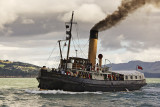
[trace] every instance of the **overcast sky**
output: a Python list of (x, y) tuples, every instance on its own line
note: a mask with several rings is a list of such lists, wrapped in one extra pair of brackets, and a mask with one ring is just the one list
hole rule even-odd
[[(74, 42), (72, 42), (72, 47), (70, 56), (76, 56), (75, 49), (79, 50), (78, 51), (78, 56), (87, 58), (88, 54), (88, 46), (89, 32), (93, 25), (103, 19), (117, 9), (121, 2), (121, 0), (56, 0), (0, 0), (0, 59), (15, 61), (19, 61), (26, 62), (42, 66), (46, 64), (52, 66), (59, 61), (59, 53), (57, 41), (66, 37), (65, 30), (65, 22), (70, 20), (72, 11), (75, 11), (74, 20), (79, 24), (73, 26), (73, 36)], [(160, 8), (156, 7), (152, 5), (146, 5), (144, 6), (128, 16), (124, 21), (110, 29), (99, 33), (98, 50), (98, 54), (102, 53), (105, 59), (109, 59), (113, 63), (118, 63), (127, 62), (133, 60), (140, 60), (149, 62), (156, 61), (160, 61)], [(48, 58), (51, 53), (53, 49), (53, 53), (49, 59)], [(63, 52), (66, 53), (66, 49), (64, 46)], [(64, 43), (62, 42), (62, 48)]]

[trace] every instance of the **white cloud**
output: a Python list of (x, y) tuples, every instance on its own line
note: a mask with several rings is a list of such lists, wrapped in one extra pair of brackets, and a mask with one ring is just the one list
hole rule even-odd
[(0, 30), (3, 30), (5, 24), (13, 23), (19, 16), (19, 15), (26, 14), (41, 14), (52, 13), (52, 14), (64, 12), (69, 11), (77, 7), (78, 4), (77, 3), (78, 0), (72, 0), (68, 1), (64, 0), (57, 0), (59, 1), (53, 0), (24, 0), (0, 0), (0, 14), (1, 18), (0, 23)]
[(34, 24), (34, 21), (31, 19), (26, 18), (22, 18), (22, 24)]
[[(152, 47), (155, 47), (160, 48), (159, 40), (160, 38), (159, 34), (160, 32), (158, 29), (160, 28), (160, 9), (155, 11), (155, 7), (146, 5), (146, 6), (138, 10), (132, 14), (131, 14), (123, 21), (118, 25), (104, 32), (100, 33), (100, 35), (105, 35), (99, 38), (103, 39), (102, 40), (101, 42), (103, 47), (106, 49), (117, 49), (126, 48), (127, 50), (134, 51), (147, 50)], [(123, 39), (121, 40), (119, 39), (119, 35), (120, 35), (123, 34)]]
[(0, 44), (0, 51), (14, 51), (12, 50), (16, 51), (21, 49), (18, 47), (8, 47)]
[(15, 13), (14, 7), (13, 9), (15, 2), (14, 4), (13, 0), (7, 0), (9, 1), (3, 0), (1, 0), (0, 3), (0, 14), (1, 18), (0, 23), (0, 30), (3, 30), (4, 28), (4, 24), (7, 24), (12, 22), (16, 20), (17, 16)]
[[(111, 13), (117, 9), (121, 2), (121, 0), (83, 0), (68, 0), (70, 1), (62, 0), (0, 0), (0, 14), (1, 18), (0, 23), (0, 38), (1, 46), (0, 44), (1, 55), (0, 59), (18, 60), (21, 61), (28, 62), (40, 65), (43, 65), (51, 51), (51, 47), (54, 47), (56, 42), (60, 39), (65, 38), (65, 33), (64, 20), (70, 20), (71, 15), (71, 11), (75, 10), (75, 20), (80, 22), (79, 27), (79, 35), (81, 43), (82, 43), (82, 37), (88, 42), (90, 28), (96, 23), (102, 19), (106, 17), (106, 15)], [(106, 58), (111, 60), (111, 62), (125, 62), (131, 60), (154, 61), (159, 60), (159, 50), (160, 46), (159, 44), (160, 36), (159, 38), (160, 18), (160, 9), (153, 7), (153, 5), (147, 5), (136, 12), (129, 15), (126, 20), (111, 29), (104, 32), (99, 33), (99, 41), (101, 38), (101, 43), (99, 47), (103, 47), (103, 53)], [(72, 48), (71, 56), (75, 56), (75, 50), (76, 49)], [(83, 45), (82, 46), (85, 51), (86, 55), (88, 51), (88, 47), (84, 48)], [(49, 65), (53, 65), (52, 61), (49, 61)], [(74, 32), (74, 39), (75, 38), (77, 32)], [(153, 58), (149, 56), (153, 54)], [(60, 52), (57, 50), (56, 54)], [(78, 54), (80, 55), (80, 49)]]
[[(101, 20), (106, 16), (102, 10), (98, 5), (94, 4), (85, 4), (81, 5), (78, 9), (75, 10), (76, 14), (75, 19), (78, 21), (80, 21), (88, 23), (88, 22), (93, 23), (97, 22), (97, 21)], [(66, 21), (67, 19), (68, 21), (68, 19), (71, 15), (71, 13), (66, 13), (62, 19)]]
[(155, 61), (159, 61), (160, 59), (160, 55), (159, 57), (160, 52), (159, 48), (151, 48), (147, 50), (142, 50), (139, 52), (133, 52), (135, 53), (128, 51), (121, 51), (117, 52), (119, 51), (105, 52), (105, 54), (103, 60), (108, 59), (113, 63), (122, 63), (127, 62), (133, 60), (139, 60), (149, 62)]

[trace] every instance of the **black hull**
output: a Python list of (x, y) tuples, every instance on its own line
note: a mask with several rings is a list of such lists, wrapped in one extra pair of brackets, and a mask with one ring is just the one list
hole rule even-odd
[(62, 90), (66, 91), (81, 92), (88, 91), (92, 92), (99, 91), (105, 92), (122, 91), (128, 91), (138, 90), (145, 85), (146, 85), (146, 81), (144, 80), (137, 80), (119, 81), (110, 81), (98, 80), (86, 79), (75, 77), (65, 75), (57, 74), (49, 72), (41, 72), (41, 76), (37, 77), (38, 83), (39, 81), (39, 86), (37, 86), (41, 89), (54, 90)]

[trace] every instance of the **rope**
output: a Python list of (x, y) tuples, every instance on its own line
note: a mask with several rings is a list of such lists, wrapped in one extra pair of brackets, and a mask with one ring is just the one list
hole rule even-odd
[[(53, 64), (52, 68), (58, 68), (59, 66), (60, 56), (57, 56), (53, 57), (53, 59), (54, 60), (52, 66)], [(57, 64), (57, 62), (58, 62), (58, 63)]]
[(63, 53), (66, 42), (63, 44), (62, 50), (62, 54)]
[(57, 42), (56, 45), (52, 50), (51, 53), (46, 61), (45, 65), (45, 67), (48, 62), (50, 58), (57, 46)]
[(73, 45), (75, 50), (77, 50), (75, 46), (73, 37), (72, 36)]
[[(86, 58), (86, 56), (82, 50), (79, 44), (80, 44), (79, 40), (78, 29), (79, 31), (78, 26), (78, 25), (77, 23), (76, 29), (77, 35), (78, 43), (76, 43), (83, 55), (82, 56), (84, 55)], [(88, 42), (88, 41), (87, 40), (87, 42)]]
[(83, 57), (84, 55), (86, 58), (86, 56), (82, 50), (80, 46), (77, 42), (75, 42), (80, 50)]

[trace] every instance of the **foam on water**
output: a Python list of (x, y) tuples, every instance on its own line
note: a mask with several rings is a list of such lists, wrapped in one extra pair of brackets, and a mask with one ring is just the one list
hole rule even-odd
[(142, 89), (146, 92), (159, 93), (160, 93), (160, 88), (158, 87), (150, 87), (146, 89)]
[(160, 79), (158, 78), (148, 78), (146, 79), (147, 83), (151, 84), (149, 83), (160, 83)]
[(38, 90), (32, 90), (26, 89), (25, 92), (33, 94), (73, 94), (71, 95), (78, 94), (102, 94), (102, 92), (72, 92), (60, 90), (46, 90), (42, 91)]
[(11, 79), (6, 78), (4, 79), (0, 79), (0, 107), (45, 107), (56, 107), (65, 107), (63, 106), (70, 107), (87, 107), (85, 106), (94, 107), (98, 107), (96, 106), (103, 107), (109, 107), (107, 106), (116, 107), (114, 106), (123, 107), (159, 107), (160, 103), (160, 78), (154, 79), (147, 79), (148, 83), (148, 84), (141, 89), (141, 90), (125, 92), (71, 92), (59, 90), (55, 90), (41, 91), (39, 91), (38, 87), (37, 89), (38, 83), (36, 79), (24, 79), (26, 78), (18, 79), (13, 78)]

